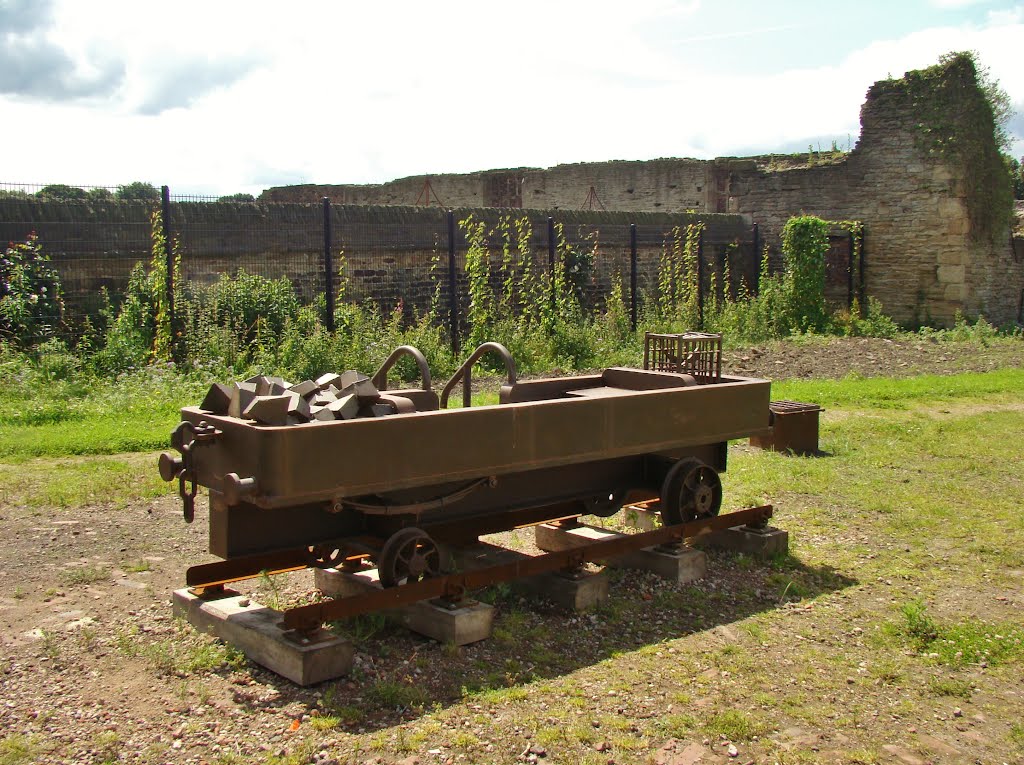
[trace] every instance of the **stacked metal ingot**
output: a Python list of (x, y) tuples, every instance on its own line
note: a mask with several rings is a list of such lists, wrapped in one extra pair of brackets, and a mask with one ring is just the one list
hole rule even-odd
[(200, 408), (213, 414), (250, 420), (262, 425), (281, 426), (354, 419), (361, 417), (377, 417), (416, 411), (410, 398), (379, 392), (371, 380), (360, 372), (350, 370), (341, 374), (327, 373), (313, 381), (309, 379), (293, 385), (279, 377), (259, 375), (230, 385), (215, 383), (209, 390)]

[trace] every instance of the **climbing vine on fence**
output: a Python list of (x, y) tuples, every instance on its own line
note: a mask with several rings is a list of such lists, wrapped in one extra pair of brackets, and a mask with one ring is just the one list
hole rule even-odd
[(801, 332), (813, 331), (820, 332), (826, 328), (829, 319), (824, 296), (826, 258), (829, 248), (829, 223), (813, 215), (789, 218), (783, 229), (782, 242), (784, 265), (784, 283), (790, 317), (791, 326)]
[(701, 238), (704, 228), (703, 221), (673, 228), (670, 240), (664, 243), (659, 264), (657, 308), (658, 315), (662, 320), (691, 329), (699, 326), (699, 271), (698, 262)]
[(493, 297), (490, 285), (490, 256), (486, 239), (486, 224), (482, 221), (476, 221), (471, 214), (459, 224), (465, 233), (468, 246), (465, 258), (465, 264), (469, 302), (467, 312), (467, 318), (470, 328), (469, 338), (472, 345), (477, 345), (487, 340), (493, 317), (492, 311)]
[(176, 241), (168, 244), (163, 233), (162, 217), (159, 210), (154, 210), (150, 218), (151, 258), (148, 269), (142, 262), (136, 263), (130, 274), (124, 296), (115, 316), (112, 308), (108, 305), (103, 312), (108, 318), (107, 336), (101, 365), (111, 371), (121, 371), (121, 366), (136, 366), (151, 362), (171, 360), (174, 335), (170, 313), (171, 297), (167, 291), (168, 263), (168, 247), (171, 248), (175, 302), (180, 304), (184, 296), (180, 276), (181, 260)]

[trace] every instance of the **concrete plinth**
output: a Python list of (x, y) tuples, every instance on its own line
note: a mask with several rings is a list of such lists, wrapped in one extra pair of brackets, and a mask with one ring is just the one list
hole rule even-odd
[(575, 526), (564, 526), (548, 523), (535, 526), (535, 543), (539, 549), (549, 552), (556, 552), (573, 549), (597, 542), (624, 536), (616, 532), (583, 524)]
[(712, 532), (694, 539), (692, 543), (699, 547), (742, 553), (759, 558), (768, 558), (788, 554), (788, 532), (771, 526), (761, 529), (740, 526)]
[(608, 562), (611, 567), (643, 570), (653, 572), (662, 578), (678, 584), (685, 584), (702, 579), (707, 575), (707, 563), (705, 553), (684, 545), (674, 549), (663, 549), (659, 547), (641, 549), (616, 558)]
[(309, 637), (283, 632), (279, 625), (283, 617), (280, 611), (266, 607), (246, 597), (234, 594), (215, 599), (203, 599), (187, 589), (175, 590), (172, 599), (174, 613), (186, 619), (197, 629), (214, 635), (240, 650), (251, 660), (299, 685), (307, 686), (344, 676), (351, 670), (354, 652), (352, 643), (321, 629)]
[[(407, 628), (424, 636), (445, 644), (464, 645), (491, 637), (495, 612), (492, 606), (473, 600), (467, 599), (455, 604), (450, 604), (443, 601), (423, 601), (402, 606), (387, 612)], [(381, 588), (376, 570), (372, 569), (353, 573), (329, 569), (315, 569), (315, 586), (322, 592), (333, 597), (348, 597)]]
[(659, 524), (660, 514), (641, 505), (630, 505), (622, 508), (622, 516), (625, 524), (641, 531), (650, 531), (658, 528)]
[[(570, 573), (551, 572), (509, 581), (509, 585), (513, 591), (525, 597), (548, 600), (567, 610), (582, 611), (604, 602), (608, 597), (609, 577), (605, 572), (578, 571)], [(511, 563), (529, 558), (527, 554), (486, 543), (479, 543), (472, 546), (458, 549), (452, 552), (455, 562), (462, 570), (472, 570)]]
[[(673, 549), (654, 547), (641, 549), (607, 560), (607, 566), (618, 568), (627, 568), (650, 571), (674, 583), (687, 583), (703, 578), (706, 574), (706, 557), (703, 552), (684, 546)], [(596, 542), (624, 536), (616, 532), (585, 525), (567, 528), (551, 524), (542, 524), (536, 527), (536, 545), (544, 551), (562, 551), (579, 547)]]

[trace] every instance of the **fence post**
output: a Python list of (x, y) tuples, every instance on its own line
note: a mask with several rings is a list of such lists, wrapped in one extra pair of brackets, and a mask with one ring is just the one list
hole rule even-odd
[(638, 308), (637, 283), (638, 278), (637, 247), (637, 228), (635, 223), (630, 223), (630, 314), (631, 328), (634, 333), (637, 329), (638, 318), (637, 314)]
[(556, 249), (555, 238), (555, 225), (554, 218), (549, 216), (548, 219), (548, 248), (549, 266), (550, 296), (551, 306), (554, 311), (557, 302), (555, 272), (555, 253)]
[(757, 222), (752, 223), (752, 231), (754, 258), (755, 266), (753, 284), (753, 295), (759, 295), (760, 287), (761, 256), (760, 249), (760, 245), (759, 226)]
[(717, 305), (724, 303), (728, 292), (728, 287), (731, 285), (726, 285), (725, 278), (727, 255), (725, 248), (721, 243), (716, 247), (715, 260), (715, 265), (717, 273), (716, 278), (716, 293), (711, 297), (715, 300)]
[(334, 268), (332, 250), (332, 226), (331, 203), (329, 198), (325, 196), (322, 200), (323, 222), (323, 256), (325, 308), (325, 327), (330, 332), (335, 331), (335, 298), (333, 281), (334, 277)]
[(866, 285), (865, 242), (865, 227), (861, 224), (860, 231), (858, 253), (859, 279), (858, 290), (861, 313), (863, 317), (866, 310)]
[(848, 234), (848, 281), (847, 287), (848, 295), (848, 310), (852, 310), (854, 298), (854, 277), (855, 255), (855, 239), (854, 234), (851, 230)]
[(697, 329), (702, 331), (704, 326), (704, 275), (703, 252), (703, 227), (699, 229), (697, 252), (697, 273), (698, 325)]
[(459, 325), (457, 291), (456, 265), (455, 252), (455, 218), (454, 211), (450, 209), (447, 212), (448, 256), (449, 317), (450, 325), (451, 346), (454, 355), (458, 356), (460, 352)]
[(161, 190), (161, 207), (162, 229), (165, 245), (165, 287), (168, 311), (168, 322), (171, 330), (170, 335), (170, 350), (172, 357), (175, 357), (176, 345), (175, 339), (177, 326), (175, 312), (174, 291), (175, 287), (174, 280), (174, 249), (171, 239), (172, 234), (170, 220), (170, 197), (168, 185), (162, 185)]

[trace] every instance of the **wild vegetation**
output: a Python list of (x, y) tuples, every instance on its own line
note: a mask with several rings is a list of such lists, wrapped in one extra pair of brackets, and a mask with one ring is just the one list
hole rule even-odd
[(47, 184), (34, 193), (18, 189), (0, 189), (0, 197), (17, 198), (26, 198), (33, 197), (44, 200), (63, 201), (159, 201), (161, 197), (161, 190), (147, 182), (137, 181), (120, 185), (115, 188), (99, 187), (87, 188), (65, 184)]
[[(706, 579), (681, 586), (641, 572), (613, 571), (608, 601), (586, 614), (565, 613), (497, 587), (480, 595), (498, 608), (492, 639), (464, 647), (426, 643), (380, 615), (331, 625), (355, 644), (357, 661), (350, 676), (306, 690), (276, 679), (229, 647), (169, 618), (167, 591), (180, 586), (182, 568), (204, 555), (205, 528), (183, 524), (171, 488), (157, 480), (152, 452), (70, 457), (0, 455), (0, 507), (7, 530), (5, 613), (11, 641), (3, 682), (9, 703), (0, 708), (0, 758), (8, 763), (77, 761), (305, 763), (322, 760), (394, 763), (411, 758), (496, 763), (541, 760), (588, 763), (656, 762), (657, 751), (737, 755), (736, 761), (869, 763), (919, 760), (1016, 762), (1024, 755), (1018, 700), (1024, 645), (1018, 614), (1024, 543), (1020, 481), (1009, 466), (1024, 458), (1020, 441), (1022, 370), (1009, 368), (983, 373), (935, 376), (791, 380), (773, 384), (773, 396), (822, 403), (822, 459), (795, 457), (731, 445), (725, 509), (769, 501), (777, 508), (773, 524), (790, 532), (789, 554), (765, 560), (746, 555), (711, 553)], [(239, 586), (260, 603), (281, 605), (309, 596), (307, 580), (264, 577)], [(93, 435), (66, 420), (35, 428), (66, 431), (65, 448), (82, 451)], [(531, 549), (528, 532), (520, 529), (495, 540), (516, 549)]]
[[(44, 455), (111, 454), (161, 448), (181, 406), (196, 403), (209, 383), (243, 378), (255, 373), (276, 373), (297, 381), (348, 368), (372, 372), (395, 347), (408, 343), (423, 351), (436, 378), (446, 378), (458, 363), (445, 332), (439, 278), (434, 303), (421, 315), (398, 307), (386, 314), (373, 305), (347, 302), (343, 258), (333, 333), (323, 325), (323, 304), (302, 305), (290, 283), (239, 271), (206, 286), (182, 281), (176, 243), (164, 241), (158, 212), (153, 214), (151, 261), (136, 265), (123, 296), (105, 296), (103, 311), (71, 336), (60, 320), (62, 301), (59, 279), (35, 239), (9, 246), (3, 261), (5, 293), (0, 300), (0, 457), (21, 460)], [(598, 237), (587, 240), (584, 248), (571, 246), (559, 229), (554, 271), (531, 250), (530, 222), (509, 216), (490, 232), (480, 221), (461, 221), (469, 246), (466, 263), (469, 303), (465, 314), (467, 345), (494, 339), (508, 346), (523, 374), (642, 363), (643, 330), (686, 331), (698, 326), (723, 334), (730, 349), (789, 337), (865, 336), (895, 337), (901, 332), (872, 299), (862, 311), (830, 311), (822, 296), (822, 272), (828, 224), (814, 217), (793, 218), (784, 229), (784, 270), (771, 274), (766, 251), (762, 259), (757, 291), (725, 269), (719, 286), (713, 273), (701, 304), (696, 287), (699, 222), (675, 230), (664, 244), (659, 265), (660, 280), (641, 300), (637, 332), (632, 330), (620, 278), (595, 306), (591, 288), (602, 253)], [(972, 324), (961, 316), (952, 330), (924, 330), (908, 336), (990, 343), (1001, 333), (980, 318)], [(166, 264), (171, 263), (176, 320), (170, 319)], [(407, 381), (416, 378), (416, 367), (404, 359), (396, 373)]]
[[(164, 241), (159, 212), (153, 212), (151, 261), (135, 265), (123, 295), (103, 294), (100, 314), (73, 330), (62, 322), (61, 282), (35, 237), (9, 246), (1, 263), (0, 332), (6, 357), (20, 351), (47, 376), (109, 379), (154, 365), (169, 365), (181, 375), (233, 377), (255, 370), (303, 379), (334, 369), (354, 368), (372, 371), (395, 346), (408, 343), (422, 349), (436, 375), (450, 374), (456, 363), (446, 331), (447, 315), (441, 304), (442, 279), (438, 273), (434, 302), (419, 314), (400, 303), (388, 313), (371, 303), (348, 303), (342, 254), (333, 332), (323, 322), (323, 303), (302, 305), (288, 279), (270, 279), (240, 270), (206, 286), (183, 281), (177, 243)], [(460, 223), (468, 243), (466, 262), (467, 303), (463, 329), (467, 346), (494, 339), (509, 347), (523, 372), (587, 369), (598, 364), (639, 364), (644, 330), (721, 332), (733, 346), (762, 342), (798, 334), (889, 337), (900, 331), (873, 299), (862, 309), (832, 311), (825, 303), (823, 291), (828, 222), (807, 216), (790, 219), (782, 234), (783, 271), (771, 273), (767, 250), (763, 253), (756, 293), (745, 279), (732, 277), (726, 257), (724, 273), (706, 275), (703, 296), (698, 288), (697, 252), (702, 223), (677, 227), (663, 245), (657, 285), (640, 297), (638, 329), (632, 330), (620, 274), (612, 275), (610, 291), (594, 300), (595, 265), (602, 260), (601, 242), (596, 235), (572, 246), (559, 226), (553, 270), (531, 250), (531, 223), (509, 215), (491, 229), (470, 217)], [(397, 370), (408, 380), (416, 369), (408, 363)], [(175, 286), (173, 296), (167, 294), (168, 275)]]
[(902, 79), (878, 82), (873, 88), (909, 99), (918, 111), (917, 134), (918, 144), (923, 151), (940, 155), (952, 166), (960, 169), (967, 185), (978, 192), (968, 200), (968, 213), (972, 223), (971, 235), (979, 240), (988, 238), (993, 241), (1005, 235), (1005, 228), (1012, 215), (1014, 188), (1009, 122), (1014, 112), (1009, 96), (971, 50), (944, 54), (935, 66), (907, 73)]
[[(358, 659), (350, 677), (309, 690), (282, 683), (225, 645), (168, 618), (167, 591), (180, 586), (182, 569), (204, 556), (205, 519), (186, 527), (171, 488), (158, 479), (153, 452), (165, 447), (180, 406), (198, 402), (208, 384), (262, 370), (296, 378), (348, 367), (370, 370), (397, 344), (409, 342), (424, 350), (438, 374), (454, 365), (438, 306), (417, 317), (339, 301), (334, 333), (324, 328), (321, 305), (302, 306), (290, 284), (240, 272), (203, 287), (181, 282), (174, 250), (155, 219), (152, 261), (135, 268), (128, 291), (70, 344), (47, 322), (10, 324), (0, 350), (0, 509), (9, 537), (4, 617), (13, 642), (2, 683), (12, 703), (0, 709), (0, 761), (12, 763), (72, 761), (308, 763), (448, 757), (470, 762), (558, 761), (592, 763), (648, 761), (656, 748), (693, 746), (765, 761), (862, 763), (938, 755), (1008, 761), (1024, 756), (1024, 737), (1014, 703), (1024, 655), (1015, 612), (1021, 566), (1020, 483), (1006, 465), (1020, 459), (1021, 369), (941, 376), (785, 380), (773, 384), (773, 397), (813, 401), (825, 406), (822, 446), (830, 456), (815, 461), (730, 446), (726, 509), (769, 501), (777, 507), (776, 524), (793, 534), (789, 555), (769, 560), (713, 554), (706, 580), (680, 586), (639, 573), (614, 573), (608, 602), (589, 614), (564, 614), (525, 602), (504, 586), (481, 594), (499, 609), (492, 639), (466, 648), (426, 644), (378, 615), (331, 626), (354, 641)], [(764, 260), (757, 296), (738, 280), (734, 289), (708, 289), (701, 307), (694, 283), (698, 225), (674, 231), (662, 254), (662, 280), (642, 304), (640, 328), (691, 329), (695, 321), (753, 343), (810, 349), (834, 356), (827, 333), (897, 335), (893, 345), (920, 344), (928, 355), (970, 358), (1007, 345), (1004, 362), (1020, 367), (1020, 337), (1003, 337), (984, 320), (900, 335), (875, 304), (866, 314), (830, 313), (818, 295), (823, 221), (796, 218), (787, 228), (785, 269), (771, 274)], [(507, 343), (528, 371), (640, 362), (642, 334), (632, 332), (620, 288), (598, 310), (583, 307), (600, 242), (580, 252), (559, 241), (556, 272), (536, 267), (525, 225), (512, 219), (497, 239), (468, 219), (470, 300), (466, 331)], [(309, 596), (309, 582), (263, 578), (240, 587), (271, 607)], [(170, 261), (179, 321), (171, 321), (165, 291)], [(531, 540), (520, 530), (496, 541), (526, 550)], [(770, 362), (766, 370), (783, 379), (795, 369)], [(754, 356), (734, 340), (730, 356)], [(885, 344), (861, 337), (843, 342)]]

